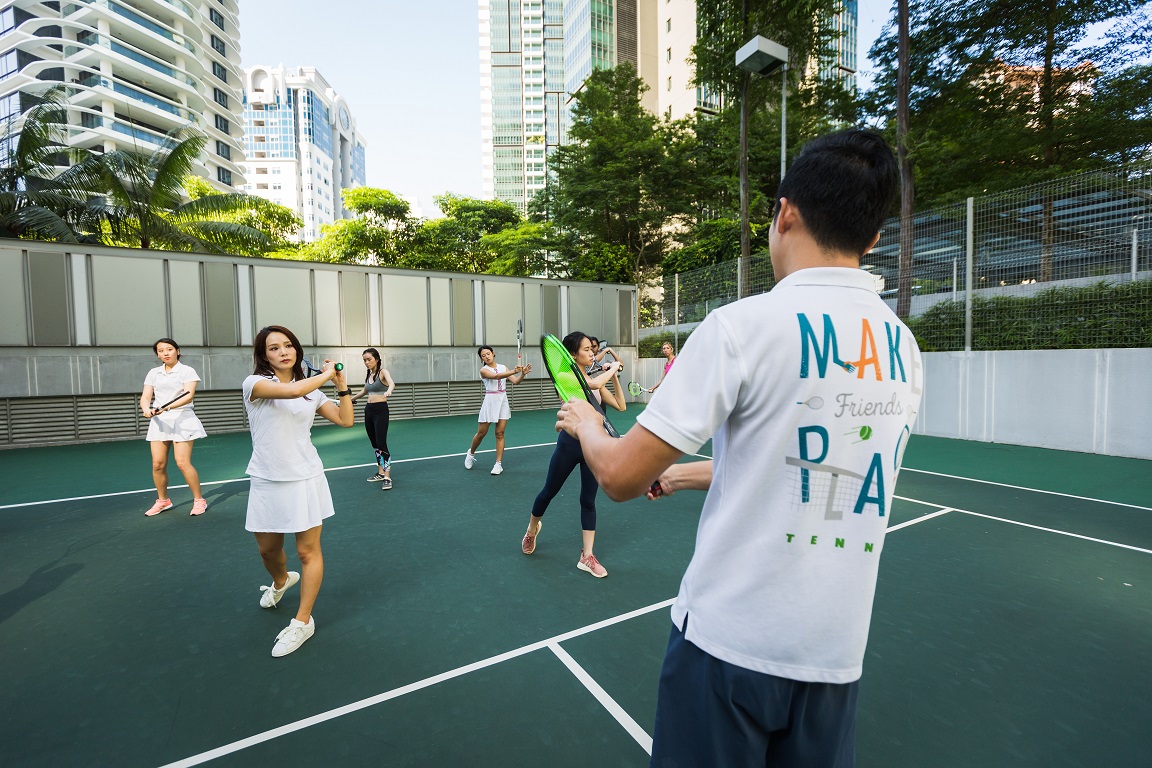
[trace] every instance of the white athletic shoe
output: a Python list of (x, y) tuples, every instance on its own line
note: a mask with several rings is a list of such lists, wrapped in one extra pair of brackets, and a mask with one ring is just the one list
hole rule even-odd
[(263, 592), (260, 602), (261, 608), (273, 608), (277, 607), (278, 603), (288, 589), (296, 584), (300, 578), (299, 572), (288, 571), (287, 579), (282, 587), (277, 589), (273, 585), (259, 587)]
[(271, 653), (272, 657), (282, 657), (295, 651), (315, 633), (315, 620), (310, 616), (307, 624), (293, 618), (287, 627), (279, 633)]
[(490, 474), (493, 475), (500, 475), (503, 471), (501, 462), (496, 462), (493, 467)]
[(471, 470), (474, 465), (476, 460), (475, 455), (471, 452), (467, 452), (464, 462), (465, 469)]

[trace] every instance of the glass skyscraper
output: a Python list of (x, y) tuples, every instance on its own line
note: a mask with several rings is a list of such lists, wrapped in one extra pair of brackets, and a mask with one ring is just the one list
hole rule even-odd
[(287, 70), (282, 67), (256, 66), (244, 71), (244, 133), (247, 152), (245, 192), (269, 199), (296, 211), (304, 222), (299, 238), (306, 242), (319, 238), (321, 226), (352, 215), (343, 208), (341, 189), (365, 185), (365, 141), (355, 128), (355, 120), (348, 105), (314, 67)]
[(198, 164), (204, 176), (218, 189), (230, 191), (244, 182), (240, 167), (243, 157), (240, 122), (238, 0), (170, 0), (140, 3), (127, 0), (71, 0), (67, 2), (20, 2), (0, 11), (0, 119), (20, 115), (32, 106), (35, 95), (49, 85), (60, 84), (66, 90), (69, 122), (67, 144), (100, 152), (122, 149), (147, 153), (161, 146), (164, 134), (177, 127), (194, 125), (209, 137)]

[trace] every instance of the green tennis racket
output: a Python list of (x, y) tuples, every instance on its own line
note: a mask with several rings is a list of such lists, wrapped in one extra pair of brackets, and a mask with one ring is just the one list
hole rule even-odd
[[(587, 383), (583, 373), (568, 351), (556, 336), (544, 335), (541, 339), (541, 349), (547, 372), (561, 400), (567, 402), (573, 398), (584, 399), (600, 411), (600, 407)], [(608, 435), (619, 438), (619, 434), (601, 410), (603, 426)]]
[(629, 394), (635, 397), (639, 396), (643, 393), (644, 389), (638, 382), (630, 381), (627, 387)]

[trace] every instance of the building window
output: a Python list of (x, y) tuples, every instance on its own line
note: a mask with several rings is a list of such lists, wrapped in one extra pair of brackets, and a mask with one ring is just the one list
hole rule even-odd
[(213, 97), (215, 102), (228, 109), (229, 103), (228, 95), (223, 90), (213, 87)]
[(672, 89), (672, 78), (668, 76), (667, 81), (667, 89), (670, 93)]
[(666, 23), (666, 31), (670, 33), (671, 31), (671, 19), (669, 18)]
[(226, 69), (220, 62), (212, 61), (212, 72), (217, 78), (224, 82), (228, 82), (227, 71)]
[(222, 132), (230, 135), (230, 131), (231, 127), (229, 121), (221, 115), (215, 115), (214, 118), (215, 127)]
[(218, 181), (230, 186), (232, 185), (232, 172), (221, 167), (217, 167), (217, 177)]
[(210, 35), (211, 47), (223, 56), (226, 56), (226, 48), (225, 44), (221, 39), (214, 35)]
[(229, 145), (223, 141), (217, 140), (216, 143), (216, 151), (219, 156), (231, 160), (231, 149)]
[(217, 10), (210, 7), (209, 12), (210, 20), (222, 30), (225, 30), (225, 23), (223, 15)]
[(671, 63), (672, 57), (672, 52), (670, 46), (667, 50), (666, 55), (666, 60)]

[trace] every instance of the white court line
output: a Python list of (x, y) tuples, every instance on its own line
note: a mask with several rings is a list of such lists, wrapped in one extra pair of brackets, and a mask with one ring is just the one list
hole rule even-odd
[[(40, 505), (111, 497), (143, 493), (153, 493), (155, 488), (149, 488), (83, 496), (61, 498), (13, 504), (0, 505), (0, 510)], [(465, 452), (455, 453), (395, 460), (390, 463), (396, 464), (464, 456)], [(325, 473), (376, 466), (375, 462), (338, 467), (326, 468)], [(246, 477), (200, 483), (202, 487), (241, 482), (246, 482), (250, 479)], [(519, 446), (508, 446), (504, 450), (512, 450), (550, 446), (556, 444), (554, 442)], [(169, 486), (169, 490), (187, 488), (186, 484)], [(495, 449), (477, 451), (478, 454), (494, 452)]]
[(556, 644), (670, 606), (674, 600), (669, 599), (534, 643), (397, 688), (362, 700), (284, 725), (166, 765), (161, 768), (184, 768), (197, 765), (303, 729), (431, 686)]
[(548, 647), (565, 665), (574, 675), (593, 695), (601, 704), (651, 757), (653, 739), (595, 680), (575, 659), (558, 645), (554, 643), (549, 643)]
[[(934, 512), (890, 527), (885, 531), (888, 533), (910, 526), (947, 513), (955, 510), (950, 507), (946, 507)], [(903, 499), (909, 501), (914, 501), (909, 499)]]
[(1148, 511), (1152, 511), (1152, 507), (1138, 505), (1059, 492), (985, 480), (905, 467), (900, 470), (942, 477), (1027, 491), (1070, 498), (1126, 507)]
[(967, 515), (984, 518), (1010, 524), (1069, 537), (1144, 553), (1152, 554), (1152, 550), (1102, 539), (1036, 525), (952, 507), (946, 507), (930, 502), (898, 496), (893, 497), (898, 499), (930, 506), (940, 507), (939, 511), (901, 524), (888, 529), (889, 532), (949, 512), (956, 512)]

